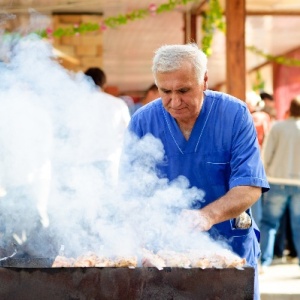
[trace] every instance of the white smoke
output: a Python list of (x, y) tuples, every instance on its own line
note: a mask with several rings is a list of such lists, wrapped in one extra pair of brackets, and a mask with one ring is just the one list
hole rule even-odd
[(127, 173), (122, 173), (121, 180), (117, 184), (109, 170), (110, 164), (115, 163), (118, 157), (112, 154), (121, 152), (122, 141), (117, 121), (119, 116), (113, 105), (96, 90), (82, 73), (71, 73), (62, 68), (52, 55), (53, 50), (51, 45), (35, 36), (29, 36), (11, 41), (8, 61), (0, 63), (0, 146), (1, 228), (7, 238), (14, 235), (14, 241), (26, 245), (26, 250), (33, 256), (56, 256), (61, 245), (65, 246), (66, 255), (78, 255), (90, 250), (110, 254), (134, 254), (142, 247), (152, 250), (167, 249), (182, 251), (188, 248), (206, 249), (217, 246), (210, 241), (205, 233), (194, 233), (178, 222), (181, 209), (188, 208), (194, 201), (203, 199), (203, 192), (195, 188), (191, 188), (187, 179), (181, 176), (172, 182), (157, 176), (155, 170), (156, 163), (163, 160), (164, 152), (162, 143), (150, 135), (139, 141), (133, 138), (131, 152), (134, 158)]
[[(75, 241), (74, 234), (85, 233), (80, 223), (94, 222), (102, 205), (101, 198), (111, 199), (113, 180), (112, 174), (108, 173), (121, 151), (121, 136), (126, 127), (119, 124), (122, 122), (120, 112), (116, 111), (116, 104), (103, 96), (82, 73), (70, 73), (60, 66), (53, 56), (53, 50), (51, 45), (33, 35), (22, 38), (16, 36), (10, 40), (6, 37), (1, 38), (4, 48), (8, 49), (6, 60), (0, 64), (0, 101), (1, 105), (0, 116), (0, 184), (3, 196), (0, 200), (3, 232), (8, 235), (24, 236), (23, 229), (27, 232), (22, 242), (27, 239), (30, 248), (29, 235), (36, 235), (36, 223), (41, 222), (56, 243), (56, 237), (72, 236)], [(93, 227), (89, 224), (84, 226)]]

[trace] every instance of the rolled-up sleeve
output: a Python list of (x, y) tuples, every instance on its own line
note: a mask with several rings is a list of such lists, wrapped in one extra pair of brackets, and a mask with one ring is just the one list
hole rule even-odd
[(232, 148), (232, 153), (230, 165), (231, 165), (231, 173), (229, 186), (231, 188), (244, 185), (262, 187), (263, 193), (269, 189), (269, 185), (266, 179), (266, 176), (263, 164), (261, 158), (259, 145), (257, 139), (256, 132), (251, 115), (246, 107), (242, 107), (240, 112), (237, 116), (235, 122), (235, 128), (238, 128), (233, 135)]

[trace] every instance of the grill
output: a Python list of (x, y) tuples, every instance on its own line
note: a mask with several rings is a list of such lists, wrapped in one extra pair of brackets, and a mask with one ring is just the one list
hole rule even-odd
[(78, 300), (105, 299), (111, 300), (155, 299), (172, 299), (181, 300), (185, 299), (210, 300), (230, 299), (243, 300), (253, 299), (254, 291), (254, 268), (246, 267), (242, 270), (231, 268), (217, 269), (213, 268), (205, 269), (193, 268), (189, 269), (177, 268), (165, 268), (161, 270), (152, 267), (131, 269), (127, 268), (50, 268), (54, 259), (36, 258), (21, 259), (17, 258), (10, 258), (1, 262), (0, 273), (0, 299), (5, 300), (17, 299), (28, 300), (40, 299), (47, 300), (74, 299)]

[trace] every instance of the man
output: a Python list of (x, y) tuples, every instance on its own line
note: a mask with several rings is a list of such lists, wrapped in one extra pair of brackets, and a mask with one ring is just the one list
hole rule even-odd
[[(271, 126), (271, 119), (268, 113), (261, 110), (261, 98), (256, 92), (252, 91), (246, 94), (246, 103), (253, 119), (254, 125), (256, 130), (258, 142), (261, 149), (265, 137), (269, 131)], [(260, 224), (262, 215), (262, 196), (254, 204), (251, 208), (252, 216), (256, 223), (259, 228)]]
[(141, 102), (142, 102), (142, 105), (145, 105), (153, 100), (157, 99), (159, 96), (158, 87), (157, 89), (156, 83), (155, 85), (154, 83), (150, 85), (146, 91), (145, 97), (143, 98)]
[(265, 196), (264, 200), (261, 231), (262, 234), (261, 239), (262, 256), (261, 258), (262, 266), (269, 266), (272, 262), (273, 258), (275, 237), (282, 217), (288, 207), (290, 214), (292, 236), (300, 263), (300, 161), (299, 157), (300, 147), (300, 97), (291, 100), (289, 112), (289, 117), (285, 120), (276, 122), (272, 127), (266, 140), (263, 145), (262, 155), (271, 189), (269, 193)]
[(154, 83), (149, 86), (145, 93), (145, 95), (142, 99), (142, 100), (137, 103), (136, 103), (135, 107), (135, 111), (141, 107), (158, 98), (159, 96), (158, 88), (157, 87)]
[(265, 92), (261, 92), (260, 95), (261, 99), (264, 103), (264, 107), (263, 107), (262, 111), (266, 112), (270, 117), (272, 121), (275, 121), (277, 119), (277, 115), (275, 106), (275, 102), (272, 95), (269, 94)]
[[(120, 98), (112, 95), (104, 90), (108, 88), (107, 85), (107, 78), (106, 74), (101, 68), (97, 67), (90, 67), (85, 71), (85, 75), (89, 77), (93, 82), (100, 90), (101, 94), (111, 101), (113, 103), (117, 103), (114, 105), (119, 106), (116, 110), (122, 112), (122, 118), (127, 127), (130, 117), (130, 112), (131, 108), (134, 104), (132, 98), (128, 96), (121, 96)], [(127, 105), (125, 107), (122, 102), (123, 102)], [(128, 109), (128, 114), (127, 112)]]
[[(187, 177), (191, 186), (195, 186), (205, 192), (205, 204), (199, 209), (200, 202), (190, 209), (183, 212), (191, 220), (196, 230), (207, 231), (216, 239), (220, 238), (227, 241), (231, 245), (234, 252), (247, 259), (248, 264), (256, 268), (259, 254), (259, 244), (254, 230), (255, 222), (249, 223), (250, 228), (242, 229), (235, 227), (235, 218), (245, 211), (250, 215), (249, 208), (260, 197), (261, 193), (269, 188), (260, 157), (260, 151), (252, 118), (245, 103), (231, 96), (221, 93), (208, 90), (207, 58), (203, 52), (194, 44), (186, 45), (169, 45), (163, 46), (157, 50), (154, 57), (152, 70), (161, 98), (151, 102), (143, 107), (133, 116), (128, 128), (140, 138), (149, 133), (161, 140), (164, 146), (165, 156), (163, 164), (157, 166), (160, 176), (165, 176), (171, 181), (181, 175)], [(256, 299), (260, 298), (256, 283)]]
[[(103, 91), (106, 84), (106, 75), (104, 71), (98, 67), (91, 67), (86, 70), (85, 74), (87, 77), (99, 90), (101, 97), (99, 100), (107, 102), (105, 104), (107, 112), (107, 116), (114, 118), (109, 120), (113, 125), (106, 129), (106, 135), (110, 134), (111, 138), (110, 140), (103, 140), (103, 145), (101, 149), (98, 154), (102, 159), (96, 163), (102, 169), (106, 169), (105, 174), (112, 182), (116, 182), (118, 177), (119, 162), (120, 158), (123, 141), (124, 134), (130, 120), (130, 115), (128, 107), (126, 103), (122, 99), (109, 94)], [(106, 123), (103, 121), (104, 127)]]
[(264, 139), (268, 132), (270, 128), (271, 124), (271, 119), (269, 114), (262, 110), (260, 106), (261, 99), (259, 95), (254, 92), (248, 92), (246, 96), (246, 103), (249, 109), (253, 119), (257, 134), (258, 142), (261, 148)]

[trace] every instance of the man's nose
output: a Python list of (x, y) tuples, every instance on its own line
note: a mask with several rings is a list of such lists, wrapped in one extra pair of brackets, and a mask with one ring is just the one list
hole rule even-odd
[(172, 103), (172, 107), (175, 107), (173, 108), (180, 106), (181, 104), (181, 99), (180, 95), (179, 95), (176, 93), (172, 93), (171, 98)]

